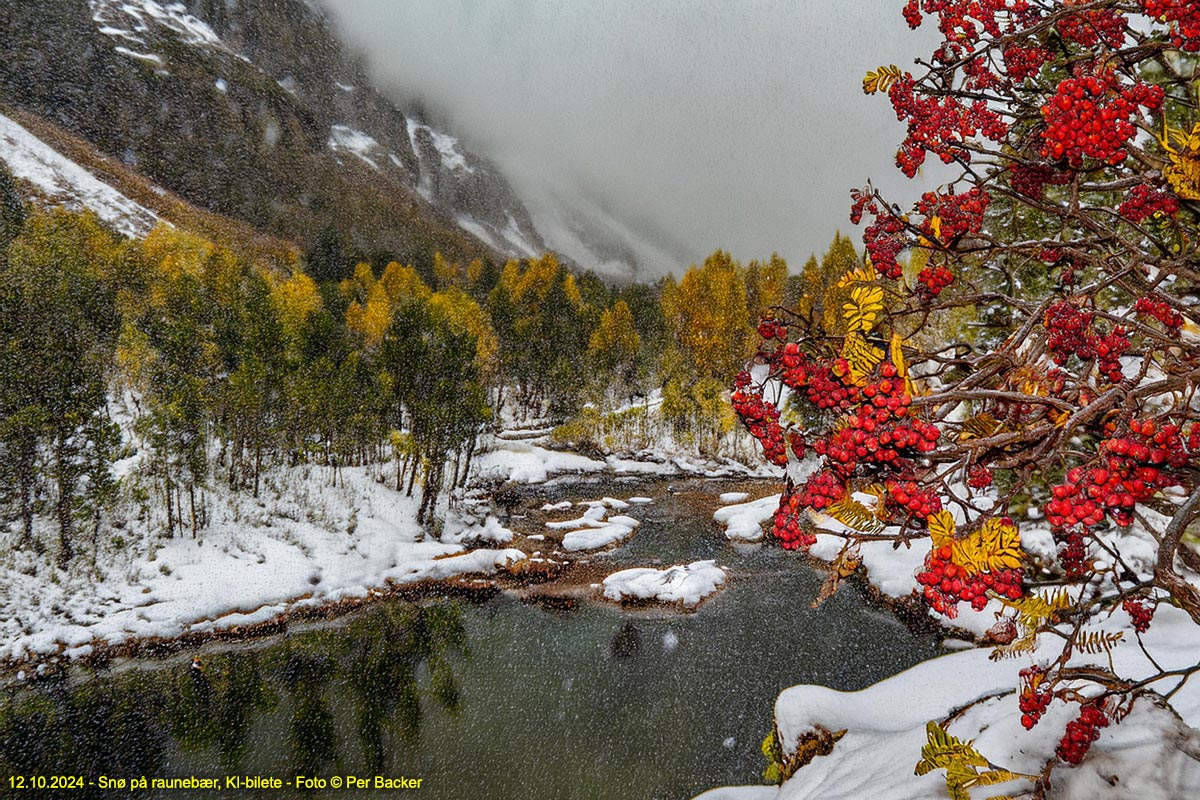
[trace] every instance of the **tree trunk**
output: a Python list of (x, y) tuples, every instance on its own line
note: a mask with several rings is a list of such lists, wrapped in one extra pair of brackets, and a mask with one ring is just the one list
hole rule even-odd
[(173, 499), (173, 489), (171, 481), (167, 476), (165, 486), (167, 506), (167, 516), (168, 538), (174, 538), (174, 522)]
[(464, 487), (466, 486), (474, 453), (477, 446), (478, 435), (476, 433), (469, 442), (465, 460), (465, 464), (461, 479), (460, 485)]
[(406, 495), (408, 497), (412, 496), (415, 480), (419, 464), (419, 458), (414, 455), (413, 458), (412, 470), (409, 477)]
[(193, 539), (197, 538), (197, 521), (195, 495), (195, 488), (194, 483), (188, 483), (191, 524)]
[(59, 542), (58, 567), (65, 570), (74, 556), (73, 543), (73, 530), (72, 509), (74, 494), (71, 477), (68, 473), (67, 458), (61, 439), (56, 447), (56, 457), (58, 472), (58, 485), (59, 495), (57, 505), (57, 514), (59, 525)]

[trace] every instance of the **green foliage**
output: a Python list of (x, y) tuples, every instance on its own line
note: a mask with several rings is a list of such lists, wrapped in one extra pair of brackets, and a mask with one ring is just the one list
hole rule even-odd
[(24, 224), (26, 213), (25, 206), (12, 177), (6, 166), (0, 163), (0, 253), (2, 253), (19, 234)]

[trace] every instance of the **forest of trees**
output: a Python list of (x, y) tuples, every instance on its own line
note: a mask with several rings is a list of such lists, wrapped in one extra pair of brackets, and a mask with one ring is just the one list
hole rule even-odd
[[(858, 255), (840, 235), (824, 260), (791, 277), (779, 256), (743, 266), (720, 250), (676, 278), (615, 286), (561, 266), (552, 254), (526, 261), (453, 263), (434, 253), (426, 264), (406, 267), (384, 255), (353, 254), (334, 234), (322, 233), (303, 256), (271, 259), (164, 224), (141, 241), (117, 237), (90, 214), (27, 209), (6, 179), (0, 246), (0, 511), (19, 548), (55, 548), (59, 565), (70, 564), (81, 537), (98, 537), (119, 488), (111, 467), (135, 446), (143, 451), (140, 469), (151, 477), (151, 503), (165, 510), (165, 536), (196, 535), (208, 524), (206, 494), (218, 489), (258, 495), (265, 469), (311, 463), (329, 468), (333, 482), (344, 467), (394, 461), (395, 490), (420, 494), (419, 520), (427, 521), (442, 490), (463, 485), (483, 435), (507, 421), (558, 424), (662, 390), (662, 417), (678, 442), (710, 455), (733, 425), (725, 388), (753, 351), (755, 324), (785, 300), (820, 314), (823, 275), (841, 273)], [(114, 422), (114, 398), (128, 399), (133, 419)], [(57, 533), (54, 543), (38, 537), (38, 518)]]

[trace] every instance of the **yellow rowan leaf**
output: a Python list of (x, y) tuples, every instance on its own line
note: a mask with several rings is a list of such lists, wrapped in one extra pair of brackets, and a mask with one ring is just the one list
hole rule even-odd
[(881, 66), (874, 70), (868, 71), (863, 81), (863, 87), (864, 93), (870, 95), (879, 92), (887, 92), (893, 83), (905, 74), (897, 65)]
[(952, 514), (948, 511), (943, 509), (928, 517), (928, 529), (934, 550), (946, 544), (952, 544), (954, 540), (956, 527)]
[(960, 441), (968, 441), (972, 439), (981, 439), (990, 437), (1000, 432), (1003, 425), (987, 412), (969, 418), (962, 423), (959, 436)]
[(1021, 550), (1019, 530), (1015, 524), (1006, 523), (1000, 518), (993, 517), (987, 520), (978, 532), (980, 543), (980, 554), (988, 571), (1020, 568), (1023, 561), (1023, 551)]
[(878, 280), (878, 276), (872, 265), (868, 262), (865, 266), (853, 269), (845, 273), (837, 282), (836, 287), (840, 289), (844, 288), (856, 283), (873, 283)]
[(970, 575), (985, 571), (986, 567), (986, 556), (982, 549), (977, 533), (966, 538), (954, 541), (953, 548), (952, 561), (960, 567)]
[[(1160, 141), (1168, 155), (1171, 164), (1164, 169), (1163, 174), (1174, 193), (1184, 200), (1200, 200), (1200, 123), (1196, 123), (1190, 132), (1173, 128), (1165, 128), (1164, 135)], [(1177, 149), (1172, 143), (1178, 144)]]
[(858, 490), (863, 493), (874, 498), (875, 502), (872, 511), (878, 520), (885, 520), (890, 516), (890, 512), (886, 507), (886, 497), (887, 489), (883, 484), (875, 483), (863, 487)]
[(856, 331), (851, 331), (844, 339), (841, 355), (847, 362), (848, 370), (848, 377), (857, 385), (863, 385), (869, 376), (883, 359), (884, 355), (883, 351), (866, 341), (864, 337)]
[[(942, 224), (939, 216), (935, 215), (929, 219), (930, 229), (934, 239), (940, 241)], [(931, 247), (937, 242), (932, 242), (922, 235), (919, 239), (918, 244), (923, 247)]]
[(883, 288), (876, 286), (855, 287), (851, 292), (850, 301), (843, 304), (843, 316), (850, 331), (861, 331), (865, 333), (873, 328), (883, 308)]

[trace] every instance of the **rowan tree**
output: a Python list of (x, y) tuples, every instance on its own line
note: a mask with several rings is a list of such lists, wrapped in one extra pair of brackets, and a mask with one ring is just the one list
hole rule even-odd
[[(1200, 625), (1199, 555), (1186, 540), (1200, 514), (1200, 414), (1195, 399), (1200, 373), (1196, 297), (1200, 278), (1200, 105), (1197, 98), (1200, 11), (1192, 0), (1045, 2), (1038, 0), (907, 0), (903, 14), (912, 27), (933, 21), (943, 41), (912, 73), (890, 65), (868, 73), (863, 90), (886, 95), (906, 129), (896, 165), (911, 178), (931, 156), (955, 169), (952, 181), (923, 195), (907, 213), (869, 185), (852, 193), (852, 222), (867, 222), (863, 239), (870, 263), (846, 271), (833, 285), (846, 293), (836, 331), (816, 331), (786, 308), (764, 327), (754, 369), (738, 376), (732, 403), (771, 460), (790, 469), (772, 532), (783, 548), (805, 549), (823, 532), (845, 540), (832, 574), (852, 573), (866, 540), (926, 548), (914, 600), (943, 615), (999, 612), (992, 634), (996, 657), (1042, 658), (1013, 676), (1013, 713), (1032, 728), (1050, 703), (1076, 704), (1077, 715), (1030, 791), (1042, 797), (1056, 767), (1080, 763), (1101, 727), (1122, 720), (1139, 698), (1155, 692), (1163, 704), (1200, 666), (1164, 669), (1135, 678), (1114, 671), (1105, 656), (1124, 637), (1141, 637), (1160, 606), (1175, 606)], [(977, 774), (978, 755), (932, 724), (929, 751), (917, 772), (944, 767), (951, 796), (966, 797), (968, 787), (1020, 777), (997, 770)], [(1021, 545), (1028, 507), (1041, 510), (1058, 546), (1047, 564)], [(960, 309), (975, 310), (974, 328), (945, 324)], [(1128, 620), (1126, 631), (1100, 625), (1114, 614)], [(805, 453), (816, 469), (806, 478), (796, 464)]]

